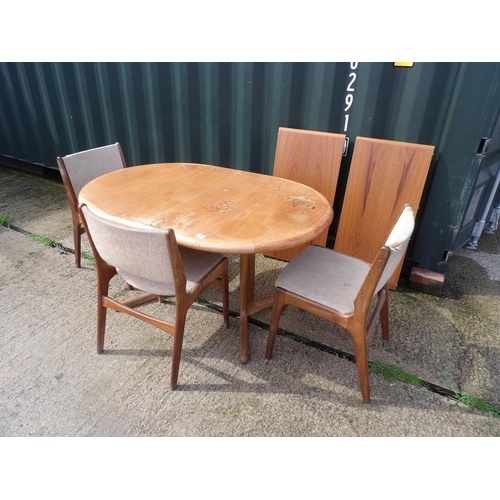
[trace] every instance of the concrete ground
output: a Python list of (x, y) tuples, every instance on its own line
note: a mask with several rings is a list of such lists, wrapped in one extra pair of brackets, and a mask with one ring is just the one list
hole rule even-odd
[[(0, 166), (0, 212), (9, 214), (11, 228), (0, 227), (0, 300), (3, 305), (0, 326), (0, 436), (378, 436), (500, 436), (500, 418), (467, 406), (448, 397), (454, 391), (461, 391), (500, 409), (500, 233), (482, 235), (477, 251), (461, 250), (451, 258), (442, 295), (436, 298), (401, 286), (390, 294), (391, 340), (383, 343), (378, 326), (368, 352), (371, 361), (391, 365), (423, 381), (419, 387), (371, 372), (371, 405), (362, 403), (349, 333), (291, 307), (283, 315), (272, 361), (267, 362), (264, 357), (270, 311), (262, 311), (250, 324), (250, 360), (245, 366), (238, 363), (238, 258), (231, 255), (231, 308), (234, 312), (229, 329), (223, 328), (221, 313), (210, 304), (220, 304), (219, 290), (210, 288), (204, 296), (209, 305), (194, 304), (188, 316), (177, 391), (169, 391), (172, 339), (157, 329), (125, 315), (109, 311), (104, 354), (96, 354), (96, 273), (91, 261), (83, 259), (83, 268), (75, 269), (74, 256), (60, 248), (73, 248), (70, 212), (64, 188), (60, 182)], [(259, 256), (257, 260), (256, 288), (258, 297), (272, 294), (274, 279), (285, 264)], [(173, 315), (172, 303), (145, 305), (144, 310), (166, 317)], [(50, 248), (29, 235), (46, 235), (62, 246)], [(118, 278), (112, 286), (117, 295), (128, 293)], [(90, 252), (87, 240), (83, 235), (83, 250)]]

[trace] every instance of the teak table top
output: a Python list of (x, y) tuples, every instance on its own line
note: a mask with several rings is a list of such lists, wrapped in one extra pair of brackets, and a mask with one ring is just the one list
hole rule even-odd
[(179, 244), (188, 247), (208, 251), (240, 254), (240, 363), (246, 363), (248, 359), (248, 316), (272, 306), (272, 297), (254, 302), (255, 254), (284, 249), (308, 242), (329, 227), (333, 218), (333, 208), (324, 196), (308, 186), (283, 178), (207, 165), (179, 163), (165, 163), (130, 167), (111, 172), (93, 180), (83, 187), (79, 195), (79, 201), (104, 218), (125, 225), (163, 229), (172, 228)]
[(167, 163), (124, 168), (110, 173), (93, 180), (80, 191), (79, 200), (104, 218), (126, 225), (164, 229), (171, 227), (175, 232), (178, 243), (187, 247), (226, 253), (251, 254), (288, 248), (311, 240), (329, 226), (333, 217), (333, 210), (329, 203), (320, 193), (309, 187), (286, 179), (260, 174), (207, 165), (179, 163)]

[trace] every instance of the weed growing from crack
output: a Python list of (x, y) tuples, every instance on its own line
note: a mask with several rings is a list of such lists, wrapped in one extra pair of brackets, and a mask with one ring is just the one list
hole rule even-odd
[(3, 213), (0, 213), (0, 225), (5, 227), (10, 228), (10, 218), (7, 212)]
[(449, 383), (453, 393), (451, 396), (451, 398), (467, 406), (472, 409), (476, 409), (484, 413), (488, 413), (500, 419), (500, 408), (497, 407), (487, 402), (482, 399), (475, 396), (469, 395), (458, 389), (446, 373), (442, 372), (442, 375)]
[(81, 257), (94, 264), (95, 266), (95, 260), (93, 256), (85, 252), (81, 252)]
[(398, 368), (391, 365), (387, 365), (383, 363), (377, 362), (369, 362), (370, 371), (381, 375), (389, 381), (398, 380), (417, 387), (421, 387), (423, 385), (421, 380), (417, 377), (413, 375), (409, 374)]
[(50, 237), (41, 235), (32, 234), (32, 235), (28, 236), (35, 241), (39, 242), (49, 247), (56, 248), (64, 252), (67, 252), (67, 249), (64, 248), (64, 246), (58, 243)]
[[(443, 372), (442, 375), (448, 382), (451, 388), (451, 392), (447, 390), (447, 395), (452, 399), (463, 404), (472, 409), (476, 409), (483, 413), (488, 413), (500, 419), (500, 408), (489, 403), (480, 398), (465, 393), (457, 389), (448, 375)], [(388, 380), (392, 381), (397, 380), (418, 387), (427, 386), (428, 384), (424, 382), (416, 376), (407, 373), (396, 367), (377, 362), (369, 362), (370, 371), (381, 375)]]
[[(75, 253), (70, 249), (65, 247), (60, 243), (57, 242), (53, 239), (47, 236), (32, 234), (27, 235), (33, 240), (41, 243), (49, 247), (58, 249), (63, 253)], [(95, 260), (93, 256), (85, 252), (80, 253), (83, 258), (94, 264), (95, 264)]]

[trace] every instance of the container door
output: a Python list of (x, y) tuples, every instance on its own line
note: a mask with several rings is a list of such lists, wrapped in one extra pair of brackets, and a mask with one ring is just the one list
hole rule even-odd
[(474, 160), (480, 163), (480, 169), (465, 216), (456, 241), (454, 251), (467, 244), (467, 248), (474, 249), (477, 247), (477, 243), (484, 229), (487, 228), (492, 211), (495, 210), (499, 190), (500, 176), (500, 115), (493, 131), (492, 137), (482, 139), (479, 146), (478, 151)]

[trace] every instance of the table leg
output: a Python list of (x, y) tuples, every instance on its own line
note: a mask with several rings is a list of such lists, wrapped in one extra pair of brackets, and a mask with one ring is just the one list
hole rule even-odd
[(240, 363), (246, 364), (248, 360), (249, 343), (248, 340), (248, 305), (253, 302), (254, 298), (255, 263), (255, 254), (241, 254), (240, 257)]

